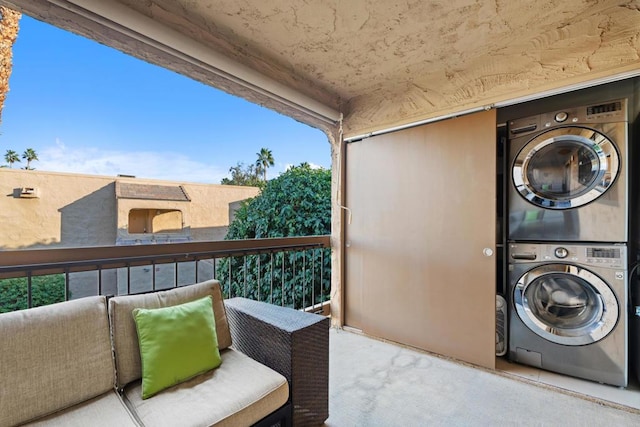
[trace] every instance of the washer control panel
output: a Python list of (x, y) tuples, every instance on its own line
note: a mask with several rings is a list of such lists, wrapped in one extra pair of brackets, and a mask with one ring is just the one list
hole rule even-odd
[(537, 262), (538, 263), (558, 261), (572, 263), (587, 264), (597, 266), (615, 268), (625, 268), (627, 263), (627, 248), (623, 245), (576, 244), (565, 244), (561, 243), (551, 244), (521, 243), (511, 243), (508, 245), (509, 253), (509, 263)]
[(532, 133), (544, 131), (554, 127), (575, 125), (582, 126), (588, 126), (589, 124), (625, 122), (628, 120), (626, 99), (620, 99), (579, 107), (562, 109), (534, 116), (508, 121), (509, 137), (513, 138)]

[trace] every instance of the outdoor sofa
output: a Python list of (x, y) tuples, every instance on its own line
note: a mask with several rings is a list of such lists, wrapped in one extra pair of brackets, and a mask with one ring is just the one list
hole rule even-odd
[[(239, 298), (223, 301), (218, 281), (210, 281), (159, 292), (108, 298), (95, 296), (0, 315), (0, 427), (21, 425), (100, 426), (180, 426), (321, 425), (328, 416), (328, 319), (321, 316)], [(173, 368), (153, 370), (169, 352), (162, 347), (174, 333), (163, 328), (191, 323), (162, 318), (166, 312), (208, 323), (206, 327), (196, 326), (198, 331), (209, 330), (211, 311), (213, 307), (214, 329), (202, 343), (193, 338), (186, 344), (209, 347), (211, 334), (216, 341), (221, 362), (218, 367), (184, 378), (192, 359), (181, 356), (176, 367), (180, 377), (169, 377), (176, 385), (160, 385), (160, 391), (154, 389)], [(301, 339), (309, 341), (312, 353), (306, 352)], [(143, 399), (143, 390), (154, 394)], [(250, 353), (257, 361), (237, 349)], [(161, 349), (149, 347), (149, 341)], [(160, 330), (164, 339), (157, 340)]]

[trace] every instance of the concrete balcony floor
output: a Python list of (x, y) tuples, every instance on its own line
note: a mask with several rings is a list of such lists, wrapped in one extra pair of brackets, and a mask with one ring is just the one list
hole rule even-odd
[(332, 329), (330, 333), (330, 415), (325, 426), (486, 426), (490, 425), (577, 426), (640, 426), (640, 391), (637, 387), (625, 389), (578, 380), (560, 375), (540, 374), (539, 370), (531, 369), (499, 360), (497, 371), (486, 370), (393, 344), (373, 339), (345, 330)]

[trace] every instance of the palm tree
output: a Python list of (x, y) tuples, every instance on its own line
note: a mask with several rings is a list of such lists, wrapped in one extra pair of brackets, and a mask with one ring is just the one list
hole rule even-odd
[(0, 6), (0, 120), (6, 96), (9, 89), (9, 80), (12, 70), (12, 51), (13, 45), (17, 37), (19, 25), (19, 21), (21, 14), (4, 6)]
[(12, 150), (7, 150), (5, 156), (5, 160), (9, 165), (10, 168), (12, 168), (13, 163), (18, 162), (20, 162), (20, 158), (17, 152), (16, 152)]
[(25, 168), (23, 168), (27, 170), (31, 170), (34, 168), (31, 168), (30, 163), (39, 159), (38, 158), (36, 151), (31, 148), (27, 148), (22, 155), (22, 158), (27, 160), (27, 164)]
[(259, 153), (257, 153), (258, 158), (255, 163), (256, 167), (258, 173), (263, 172), (263, 178), (266, 183), (267, 179), (267, 170), (269, 166), (274, 166), (274, 159), (271, 150), (266, 148), (262, 148)]

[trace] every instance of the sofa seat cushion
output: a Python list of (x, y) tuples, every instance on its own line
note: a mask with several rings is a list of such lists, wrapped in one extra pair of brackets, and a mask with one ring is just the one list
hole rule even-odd
[(127, 386), (124, 391), (126, 402), (144, 426), (205, 426), (209, 425), (226, 426), (247, 426), (255, 423), (287, 403), (289, 391), (286, 379), (278, 373), (239, 352), (230, 348), (221, 352), (222, 363), (219, 368), (167, 389), (146, 400), (141, 399), (141, 382), (137, 381)]
[(65, 410), (61, 411), (27, 424), (28, 426), (67, 427), (85, 427), (90, 424), (92, 427), (133, 426), (140, 426), (131, 414), (118, 394), (114, 390), (74, 406)]
[(103, 394), (113, 389), (115, 377), (106, 302), (104, 296), (94, 296), (30, 309), (0, 314), (0, 426), (19, 424), (39, 418)]
[(219, 281), (214, 280), (172, 289), (170, 290), (138, 295), (116, 296), (109, 300), (109, 316), (115, 356), (117, 376), (116, 383), (119, 388), (131, 382), (141, 378), (141, 358), (136, 327), (132, 312), (137, 308), (154, 309), (164, 307), (173, 306), (205, 297), (211, 295), (213, 299), (213, 309), (219, 350), (223, 350), (232, 343)]

